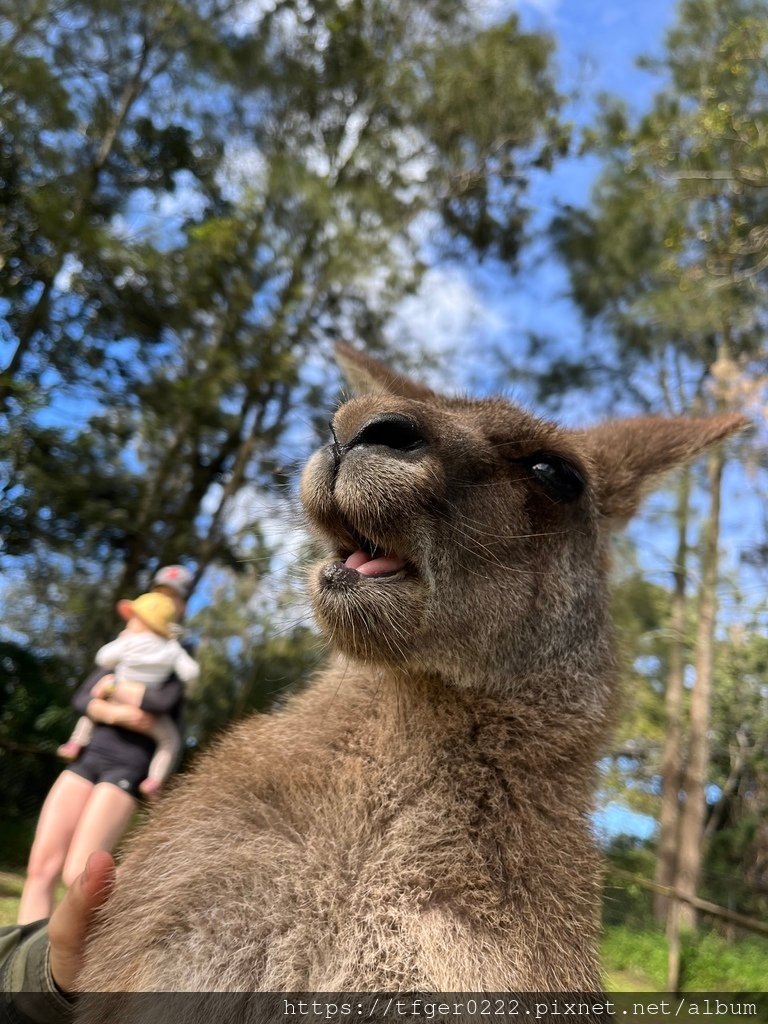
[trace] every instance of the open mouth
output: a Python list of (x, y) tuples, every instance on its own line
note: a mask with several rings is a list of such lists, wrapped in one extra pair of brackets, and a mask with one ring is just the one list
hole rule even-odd
[(409, 567), (407, 560), (393, 554), (389, 554), (380, 549), (369, 540), (355, 533), (354, 540), (359, 546), (351, 552), (348, 548), (338, 551), (345, 568), (355, 571), (364, 576), (377, 578), (393, 576)]

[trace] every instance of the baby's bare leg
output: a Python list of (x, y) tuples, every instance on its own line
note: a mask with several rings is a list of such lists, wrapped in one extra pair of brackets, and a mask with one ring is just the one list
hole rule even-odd
[(88, 745), (92, 737), (93, 729), (93, 722), (85, 715), (79, 718), (71, 735), (69, 742), (73, 742), (83, 747)]
[(169, 715), (162, 715), (157, 717), (155, 726), (151, 734), (156, 741), (157, 747), (148, 769), (147, 779), (141, 783), (140, 790), (147, 795), (151, 795), (157, 792), (170, 775), (180, 751), (181, 743), (181, 737), (178, 729)]
[(83, 748), (89, 744), (93, 733), (93, 724), (87, 716), (81, 716), (78, 720), (72, 733), (68, 741), (57, 748), (57, 754), (64, 759), (71, 761), (77, 758), (81, 752)]

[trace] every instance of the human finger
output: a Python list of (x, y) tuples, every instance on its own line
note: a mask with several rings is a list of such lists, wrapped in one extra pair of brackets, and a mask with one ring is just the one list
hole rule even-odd
[(96, 912), (111, 893), (115, 879), (115, 861), (107, 851), (97, 850), (89, 856), (85, 869), (69, 889), (49, 920), (48, 931), (51, 950), (50, 957), (51, 973), (56, 984), (64, 991), (72, 991), (78, 974), (82, 966), (87, 937)]

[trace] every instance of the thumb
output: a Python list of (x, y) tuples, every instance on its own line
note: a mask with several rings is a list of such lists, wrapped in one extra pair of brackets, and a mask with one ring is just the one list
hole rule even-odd
[(89, 856), (85, 869), (69, 889), (49, 920), (48, 931), (51, 950), (50, 957), (51, 973), (56, 984), (65, 991), (71, 991), (82, 966), (87, 939), (96, 911), (105, 902), (112, 890), (115, 879), (115, 865), (113, 857), (105, 851), (97, 850)]

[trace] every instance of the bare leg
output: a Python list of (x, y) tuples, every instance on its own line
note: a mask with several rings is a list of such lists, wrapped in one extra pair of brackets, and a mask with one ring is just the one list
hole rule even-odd
[(93, 734), (94, 724), (87, 716), (81, 716), (78, 720), (74, 729), (70, 737), (70, 742), (74, 742), (83, 747), (89, 744)]
[(95, 850), (104, 850), (111, 852), (122, 836), (137, 805), (136, 799), (112, 783), (99, 783), (94, 787), (91, 797), (79, 819), (75, 833), (70, 844), (63, 870), (64, 883), (70, 885), (83, 871), (89, 855)]
[(150, 795), (157, 793), (168, 778), (178, 757), (181, 746), (181, 737), (178, 729), (169, 715), (161, 715), (157, 718), (151, 734), (157, 745), (147, 772), (147, 778), (140, 784), (140, 790), (144, 793)]
[(70, 844), (80, 817), (94, 789), (92, 783), (70, 771), (64, 770), (52, 787), (44, 803), (38, 823), (28, 865), (27, 876), (20, 903), (18, 914), (19, 923), (28, 923), (49, 916), (52, 910), (54, 889), (62, 871)]
[(87, 716), (81, 716), (78, 720), (74, 729), (68, 741), (57, 748), (57, 755), (67, 760), (73, 760), (77, 758), (84, 747), (88, 745), (92, 737), (93, 729), (93, 724)]

